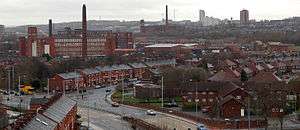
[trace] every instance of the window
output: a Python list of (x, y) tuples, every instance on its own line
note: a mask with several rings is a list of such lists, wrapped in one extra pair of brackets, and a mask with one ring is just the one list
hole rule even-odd
[(241, 96), (236, 96), (236, 99), (241, 99)]
[(213, 102), (213, 99), (211, 98), (210, 97), (209, 102)]
[(205, 92), (200, 93), (203, 95), (204, 95), (208, 94)]
[(205, 97), (203, 100), (202, 98), (202, 102), (206, 102), (206, 101)]

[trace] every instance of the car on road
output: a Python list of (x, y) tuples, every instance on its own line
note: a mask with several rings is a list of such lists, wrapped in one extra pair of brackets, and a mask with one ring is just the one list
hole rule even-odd
[(107, 89), (106, 92), (106, 93), (110, 93), (111, 91), (111, 89)]
[(112, 105), (112, 107), (119, 107), (121, 105), (118, 103), (114, 102), (110, 105)]
[(197, 130), (209, 130), (204, 126), (206, 125), (200, 123), (198, 124), (197, 125)]
[(155, 116), (156, 114), (157, 113), (153, 110), (147, 110), (146, 114), (147, 112), (147, 115), (150, 115)]
[(99, 89), (104, 87), (103, 86), (99, 85), (97, 85), (96, 84), (95, 89)]

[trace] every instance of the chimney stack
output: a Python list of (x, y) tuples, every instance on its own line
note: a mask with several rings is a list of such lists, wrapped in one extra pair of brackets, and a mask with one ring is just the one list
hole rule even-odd
[(165, 18), (166, 22), (166, 24), (167, 26), (169, 21), (168, 18), (168, 5), (166, 5), (166, 20)]
[(53, 34), (52, 30), (53, 28), (52, 19), (49, 19), (49, 37), (52, 37)]
[(87, 21), (86, 10), (86, 6), (87, 5), (83, 4), (82, 11), (82, 57), (86, 57), (87, 55)]

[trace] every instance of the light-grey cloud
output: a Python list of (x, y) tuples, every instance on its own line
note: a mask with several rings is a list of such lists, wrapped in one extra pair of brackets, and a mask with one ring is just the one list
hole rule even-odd
[(239, 10), (245, 8), (250, 10), (250, 17), (258, 19), (275, 19), (300, 15), (300, 0), (224, 0), (151, 0), (1, 0), (0, 9), (0, 24), (15, 25), (46, 23), (48, 18), (52, 18), (55, 22), (72, 21), (79, 21), (81, 18), (81, 7), (83, 3), (87, 3), (88, 15), (88, 19), (97, 19), (101, 16), (103, 19), (136, 20), (142, 19), (149, 20), (160, 20), (163, 16), (165, 4), (168, 4), (170, 9), (170, 17), (173, 17), (173, 9), (176, 9), (176, 16), (177, 20), (187, 19), (196, 20), (198, 19), (198, 9), (204, 9), (208, 15), (220, 18), (227, 18), (234, 17), (236, 20), (239, 16)]

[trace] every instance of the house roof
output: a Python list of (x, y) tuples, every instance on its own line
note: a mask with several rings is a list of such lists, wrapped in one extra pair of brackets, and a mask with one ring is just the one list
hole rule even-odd
[(147, 66), (145, 64), (141, 63), (129, 63), (130, 66), (136, 69), (142, 68), (146, 68)]
[(247, 74), (252, 74), (253, 72), (250, 68), (246, 67), (242, 69), (244, 70), (243, 71)]
[(71, 110), (76, 104), (76, 102), (67, 97), (63, 96), (62, 97), (46, 110), (45, 111), (43, 114), (49, 118), (55, 121), (56, 122), (62, 122), (62, 121)]
[(195, 91), (197, 87), (197, 91), (202, 92), (206, 91), (207, 92), (212, 91), (210, 92), (215, 92), (221, 90), (223, 84), (218, 82), (192, 82), (194, 83), (189, 83), (189, 86), (191, 87), (184, 87), (189, 90), (187, 91)]
[(221, 89), (220, 92), (220, 96), (225, 97), (226, 96), (237, 89), (241, 88), (235, 84), (231, 82), (227, 82), (229, 83), (224, 84)]
[(106, 66), (100, 67), (102, 66), (97, 66), (96, 69), (101, 72), (115, 71), (118, 70), (126, 70), (133, 69), (131, 67), (125, 64), (117, 64), (119, 65), (116, 64), (111, 66)]
[(235, 98), (231, 95), (229, 95), (227, 96), (220, 101), (220, 104), (221, 106), (230, 101), (233, 100), (240, 104), (241, 105), (245, 106), (243, 105), (245, 104)]
[(125, 64), (120, 64), (119, 65), (115, 65), (111, 66), (115, 69), (113, 70), (128, 70), (133, 69), (131, 67)]
[(40, 114), (38, 114), (28, 123), (27, 123), (25, 127), (20, 130), (54, 130), (56, 128), (57, 124), (58, 123), (56, 123), (50, 119)]
[(187, 47), (191, 47), (196, 45), (198, 44), (155, 44), (151, 45), (145, 46), (145, 48), (168, 48), (180, 46)]
[(95, 68), (101, 72), (113, 71), (115, 69), (111, 66), (106, 66), (100, 67), (102, 66), (98, 66)]
[(80, 78), (81, 76), (79, 73), (75, 72), (68, 72), (70, 73), (65, 73), (57, 74), (64, 79), (69, 79)]
[(231, 66), (235, 66), (237, 64), (232, 61), (228, 59), (227, 58), (224, 62), (226, 65)]
[(81, 72), (87, 75), (100, 73), (101, 72), (97, 69), (93, 68), (89, 68), (81, 70)]
[(158, 66), (165, 65), (175, 65), (176, 64), (176, 60), (174, 59), (169, 59), (167, 60), (163, 60), (153, 61), (149, 61), (145, 62), (146, 65), (150, 67)]
[(264, 69), (264, 67), (260, 65), (256, 65), (256, 69), (259, 71), (265, 70)]
[(224, 82), (228, 81), (229, 82), (233, 81), (233, 82), (237, 81), (241, 81), (240, 80), (237, 75), (236, 75), (234, 71), (230, 70), (222, 70), (220, 71), (213, 76), (208, 79), (209, 81)]
[(45, 104), (49, 101), (48, 98), (31, 98), (30, 103), (30, 105), (41, 104)]
[(261, 71), (263, 72), (260, 72), (251, 78), (250, 77), (249, 82), (265, 83), (276, 82), (281, 82), (282, 80), (273, 73), (275, 72), (267, 72)]

